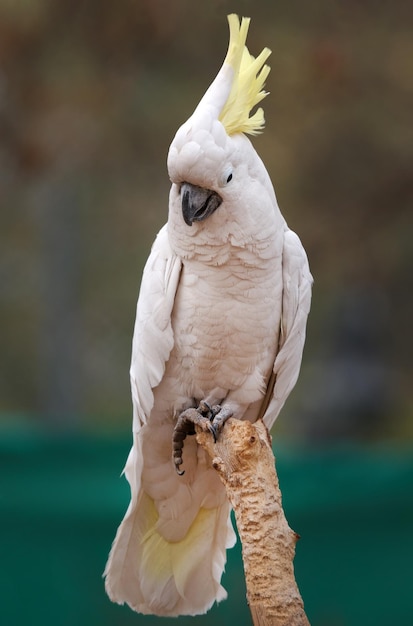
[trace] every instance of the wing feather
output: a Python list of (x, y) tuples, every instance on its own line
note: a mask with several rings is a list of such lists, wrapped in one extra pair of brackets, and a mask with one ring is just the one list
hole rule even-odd
[(181, 270), (181, 260), (172, 252), (169, 242), (166, 224), (158, 234), (144, 269), (137, 306), (136, 319), (132, 347), (132, 358), (130, 372), (133, 407), (133, 429), (136, 433), (147, 420), (154, 404), (153, 388), (159, 384), (165, 371), (165, 365), (175, 342), (171, 322), (171, 315), (173, 307)]
[(266, 425), (270, 429), (294, 386), (299, 375), (305, 339), (307, 318), (309, 313), (311, 301), (311, 291), (313, 280), (310, 272), (306, 254), (299, 238), (295, 233), (287, 228), (285, 232), (282, 261), (283, 288), (282, 309), (279, 349), (276, 356), (261, 414)]
[(132, 347), (132, 358), (130, 372), (133, 407), (133, 421), (134, 441), (124, 471), (131, 488), (131, 502), (115, 537), (105, 570), (107, 592), (113, 600), (121, 603), (130, 597), (135, 599), (129, 603), (145, 602), (133, 573), (137, 565), (131, 562), (139, 549), (139, 527), (138, 504), (142, 500), (141, 481), (143, 458), (141, 428), (146, 424), (154, 404), (153, 388), (159, 384), (164, 374), (166, 362), (173, 347), (174, 340), (171, 322), (171, 316), (181, 269), (181, 262), (171, 250), (166, 225), (158, 234), (144, 269), (137, 306), (136, 319)]

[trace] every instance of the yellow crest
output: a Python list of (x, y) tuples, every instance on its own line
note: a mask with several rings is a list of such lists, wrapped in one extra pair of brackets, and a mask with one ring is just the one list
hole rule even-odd
[(265, 122), (262, 108), (258, 108), (252, 116), (250, 116), (251, 110), (268, 94), (263, 88), (271, 68), (264, 63), (272, 52), (266, 47), (256, 59), (249, 52), (245, 44), (249, 27), (250, 19), (243, 17), (240, 24), (237, 14), (230, 14), (228, 18), (230, 33), (230, 38), (228, 50), (224, 63), (230, 64), (234, 71), (234, 77), (230, 93), (219, 117), (228, 135), (239, 133), (257, 134), (263, 130)]

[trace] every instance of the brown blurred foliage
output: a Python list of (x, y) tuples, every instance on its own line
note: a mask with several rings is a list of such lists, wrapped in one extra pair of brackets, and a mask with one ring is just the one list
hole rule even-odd
[(192, 3), (188, 0), (89, 0), (0, 0), (0, 88), (1, 318), (0, 410), (5, 418), (23, 414), (57, 423), (112, 424), (129, 427), (128, 369), (135, 305), (142, 268), (157, 230), (166, 221), (169, 185), (165, 162), (169, 143), (180, 124), (189, 116), (221, 65), (227, 46), (226, 13), (233, 11), (252, 17), (248, 47), (256, 54), (267, 44), (273, 51), (264, 107), (267, 121), (265, 133), (253, 141), (273, 180), (280, 205), (289, 225), (299, 234), (307, 250), (316, 283), (302, 377), (279, 425), (283, 433), (314, 437), (402, 437), (412, 434), (411, 347), (412, 195), (413, 7), (407, 2), (360, 0), (299, 2), (295, 0)]

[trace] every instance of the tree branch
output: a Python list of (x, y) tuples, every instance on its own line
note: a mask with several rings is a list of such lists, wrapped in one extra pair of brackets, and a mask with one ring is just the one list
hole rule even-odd
[(237, 526), (241, 540), (248, 601), (254, 626), (310, 626), (304, 610), (303, 602), (294, 577), (293, 561), (298, 535), (289, 527), (282, 508), (281, 497), (270, 436), (266, 427), (261, 420), (253, 424), (231, 418), (226, 423), (216, 444), (211, 435), (196, 427), (198, 444), (207, 451), (226, 488), (227, 494), (235, 513)]

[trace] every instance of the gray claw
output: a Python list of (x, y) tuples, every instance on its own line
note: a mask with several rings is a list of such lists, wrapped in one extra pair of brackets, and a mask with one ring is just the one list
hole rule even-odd
[(218, 432), (216, 428), (212, 422), (211, 423), (208, 427), (214, 439), (214, 443), (218, 442), (217, 441)]

